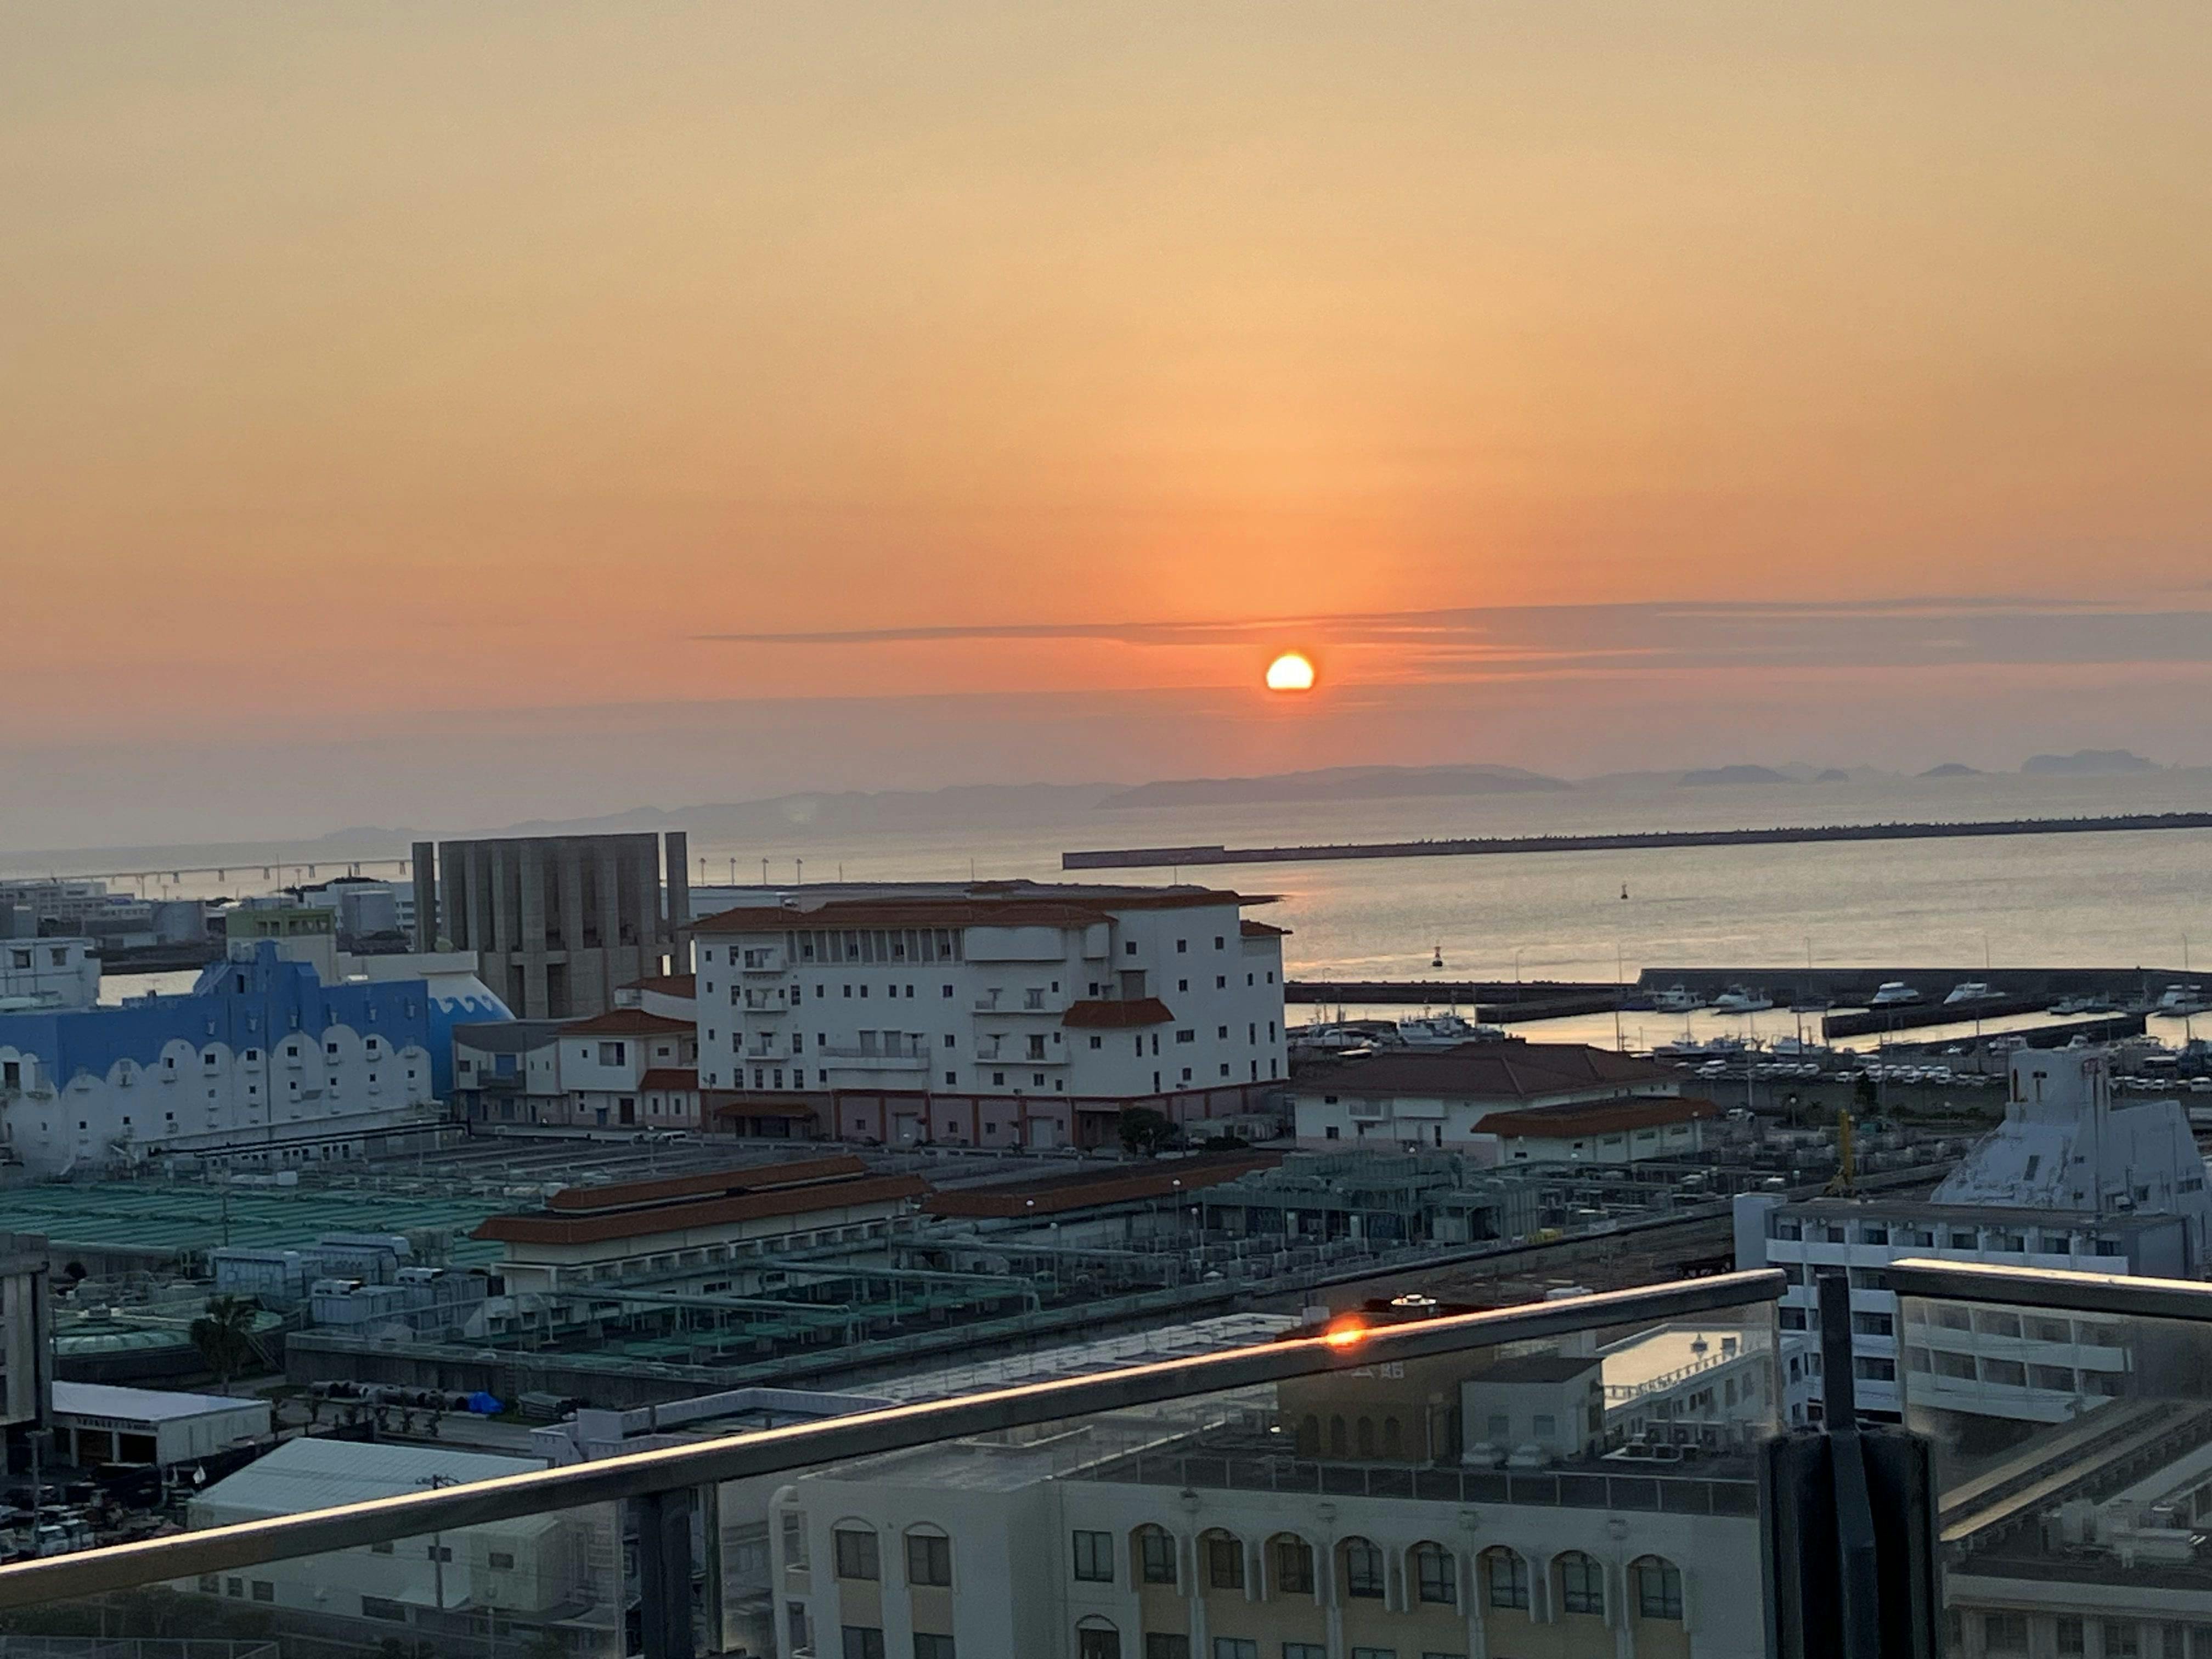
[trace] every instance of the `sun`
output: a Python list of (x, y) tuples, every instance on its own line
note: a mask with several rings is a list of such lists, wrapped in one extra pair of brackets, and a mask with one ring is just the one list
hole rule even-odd
[(1286, 652), (1278, 657), (1268, 665), (1264, 681), (1268, 690), (1279, 692), (1301, 692), (1311, 690), (1316, 679), (1313, 664), (1305, 655), (1296, 652)]

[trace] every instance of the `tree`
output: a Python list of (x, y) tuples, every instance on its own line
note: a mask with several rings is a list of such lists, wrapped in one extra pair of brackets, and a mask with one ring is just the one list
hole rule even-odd
[(193, 1321), (189, 1330), (189, 1338), (221, 1386), (228, 1386), (254, 1357), (253, 1328), (259, 1304), (254, 1300), (224, 1293), (209, 1298), (204, 1316)]
[(1165, 1115), (1152, 1108), (1135, 1106), (1125, 1108), (1120, 1114), (1118, 1126), (1120, 1140), (1127, 1151), (1148, 1156), (1155, 1154), (1173, 1139), (1176, 1132), (1174, 1124)]

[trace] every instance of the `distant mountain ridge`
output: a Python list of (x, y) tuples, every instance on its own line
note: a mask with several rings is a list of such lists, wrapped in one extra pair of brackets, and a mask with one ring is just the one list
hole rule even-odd
[(1378, 766), (1335, 768), (1258, 776), (1166, 781), (1144, 784), (1107, 797), (1098, 804), (1107, 809), (1447, 797), (1568, 790), (1576, 787), (1565, 781), (1507, 766), (1461, 765), (1418, 768)]
[(2157, 763), (2125, 750), (2081, 750), (2069, 755), (2037, 755), (2027, 759), (2020, 769), (2025, 775), (2105, 775), (2137, 773), (2161, 769)]

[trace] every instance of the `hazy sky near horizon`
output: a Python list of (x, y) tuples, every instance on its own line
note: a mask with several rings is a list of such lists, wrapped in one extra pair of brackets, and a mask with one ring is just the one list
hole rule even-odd
[[(1228, 771), (1276, 761), (1499, 759), (1565, 770), (1791, 757), (1906, 765), (2094, 742), (2212, 762), (2201, 720), (2212, 617), (2212, 10), (2201, 4), (40, 4), (0, 0), (0, 564), (11, 673), (0, 794), (80, 792), (0, 833), (93, 836), (193, 765), (299, 792), (319, 745), (386, 744), (393, 787), (491, 822), (459, 736), (569, 764), (579, 734), (681, 760), (702, 709), (763, 732), (757, 776), (668, 779), (664, 802), (826, 785)], [(1321, 653), (1325, 683), (1301, 730), (1254, 689), (1267, 654), (1293, 642)], [(1158, 764), (1097, 734), (1062, 707), (1173, 734)], [(1018, 709), (1034, 740), (993, 747), (998, 708)]]

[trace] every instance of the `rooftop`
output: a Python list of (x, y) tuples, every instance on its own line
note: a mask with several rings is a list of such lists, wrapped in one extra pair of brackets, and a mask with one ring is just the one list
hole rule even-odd
[(52, 1406), (57, 1413), (144, 1421), (171, 1421), (246, 1408), (266, 1407), (268, 1402), (259, 1399), (160, 1390), (57, 1380), (52, 1384)]
[(562, 1036), (643, 1036), (690, 1032), (696, 1029), (693, 1021), (661, 1017), (638, 1008), (619, 1008), (568, 1024), (562, 1031)]
[(1081, 1170), (1034, 1180), (936, 1191), (923, 1203), (925, 1212), (939, 1216), (1001, 1218), (1051, 1215), (1115, 1203), (1164, 1197), (1218, 1185), (1257, 1170), (1274, 1168), (1283, 1161), (1280, 1152), (1258, 1152)]
[(452, 1028), (453, 1042), (479, 1053), (520, 1054), (550, 1045), (569, 1027), (569, 1022), (547, 1019), (459, 1024)]
[(282, 1515), (369, 1501), (423, 1490), (434, 1477), (441, 1484), (459, 1484), (495, 1479), (544, 1467), (544, 1460), (462, 1452), (443, 1449), (345, 1441), (325, 1436), (293, 1438), (198, 1494), (192, 1504), (229, 1514)]
[(1123, 1000), (1078, 1000), (1071, 1003), (1062, 1018), (1062, 1025), (1071, 1028), (1106, 1030), (1141, 1028), (1173, 1022), (1175, 1015), (1158, 998), (1145, 997)]
[(1576, 1103), (1488, 1114), (1480, 1121), (1482, 1133), (1545, 1139), (1618, 1134), (1638, 1129), (1719, 1117), (1719, 1109), (1711, 1101), (1685, 1097), (1659, 1097)]
[(1240, 906), (1272, 902), (1273, 897), (1191, 886), (1154, 887), (1024, 882), (979, 882), (948, 888), (936, 884), (889, 884), (861, 895), (815, 898), (794, 891), (778, 904), (738, 907), (699, 920), (693, 929), (698, 934), (777, 933), (794, 928), (1023, 927), (1084, 927), (1109, 921), (1115, 914), (1133, 910)]
[(653, 993), (684, 1000), (695, 999), (696, 992), (696, 975), (686, 973), (649, 976), (622, 985), (619, 989)]
[(511, 1244), (579, 1245), (682, 1231), (921, 1197), (929, 1191), (928, 1183), (919, 1176), (905, 1175), (814, 1181), (801, 1184), (769, 1184), (701, 1199), (641, 1204), (623, 1208), (601, 1207), (582, 1213), (515, 1213), (491, 1216), (477, 1227), (472, 1237)]
[(1505, 1042), (1473, 1042), (1443, 1048), (1384, 1050), (1316, 1065), (1300, 1080), (1301, 1094), (1419, 1095), (1459, 1098), (1525, 1100), (1566, 1092), (1676, 1083), (1677, 1073), (1644, 1060), (1583, 1044), (1536, 1044), (1514, 1038)]

